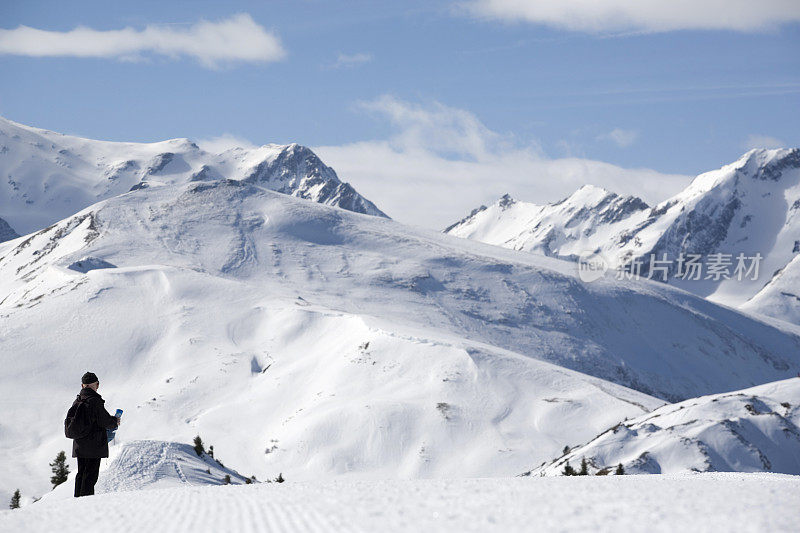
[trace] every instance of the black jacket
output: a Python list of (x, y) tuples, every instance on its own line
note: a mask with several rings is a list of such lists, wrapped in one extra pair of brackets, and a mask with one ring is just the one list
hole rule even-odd
[(104, 401), (98, 393), (90, 388), (83, 388), (74, 403), (85, 399), (93, 423), (94, 429), (87, 437), (73, 440), (73, 449), (72, 456), (79, 458), (107, 458), (109, 454), (108, 443), (106, 435), (106, 429), (115, 429), (118, 425), (118, 419), (107, 412), (104, 406)]

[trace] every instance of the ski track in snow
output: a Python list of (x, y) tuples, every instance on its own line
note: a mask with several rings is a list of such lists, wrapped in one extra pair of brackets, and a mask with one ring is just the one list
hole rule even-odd
[(0, 512), (0, 531), (84, 532), (88, 525), (75, 517), (91, 517), (91, 528), (96, 531), (133, 532), (231, 531), (242, 532), (413, 532), (424, 531), (483, 532), (548, 531), (709, 531), (795, 531), (800, 519), (800, 477), (771, 474), (713, 474), (632, 476), (355, 481), (344, 480), (239, 486), (175, 488), (100, 495), (76, 500), (44, 501), (13, 511)]

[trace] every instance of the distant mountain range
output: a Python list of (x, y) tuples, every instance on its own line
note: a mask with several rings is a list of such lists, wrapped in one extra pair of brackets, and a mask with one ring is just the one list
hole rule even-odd
[(99, 201), (134, 190), (171, 184), (227, 179), (249, 183), (294, 196), (360, 213), (385, 217), (384, 213), (344, 182), (309, 149), (296, 144), (282, 145), (271, 144), (251, 149), (235, 148), (216, 154), (207, 152), (188, 139), (175, 139), (153, 143), (105, 142), (65, 135), (16, 123), (0, 117), (0, 243), (18, 234), (26, 234), (43, 228)]
[[(611, 269), (639, 270), (641, 276), (667, 282), (715, 301), (772, 317), (800, 324), (800, 280), (796, 258), (800, 252), (800, 148), (773, 150), (752, 150), (733, 163), (696, 177), (684, 191), (652, 207), (637, 197), (622, 197), (600, 188), (587, 185), (560, 202), (544, 205), (519, 202), (507, 195), (489, 207), (482, 206), (444, 231), (448, 234), (524, 251), (575, 261), (582, 256), (594, 254), (602, 256)], [(700, 263), (706, 268), (696, 281), (679, 259), (701, 255)], [(719, 276), (707, 270), (714, 254), (723, 254), (717, 264), (724, 265)], [(744, 269), (736, 271), (740, 254)], [(746, 271), (757, 265), (758, 274)]]

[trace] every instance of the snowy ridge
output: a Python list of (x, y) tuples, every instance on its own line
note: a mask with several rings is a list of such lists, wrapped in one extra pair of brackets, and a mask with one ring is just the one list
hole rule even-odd
[[(90, 368), (103, 378), (101, 392), (112, 406), (125, 408), (126, 424), (118, 439), (188, 442), (199, 433), (232, 468), (266, 479), (281, 473), (297, 481), (341, 475), (372, 478), (510, 475), (557, 455), (564, 445), (584, 442), (626, 417), (635, 417), (663, 405), (663, 399), (679, 399), (787, 378), (800, 371), (800, 337), (662, 284), (645, 282), (622, 285), (609, 278), (587, 285), (578, 280), (572, 263), (480, 244), (298, 199), (239, 182), (217, 181), (147, 188), (101, 202), (42, 231), (0, 245), (0, 366), (15, 369), (0, 376), (7, 398), (25, 398), (1, 424), (0, 451), (13, 455), (27, 449), (26, 461), (0, 464), (2, 479), (46, 479), (47, 461), (69, 443), (52, 429), (60, 426), (66, 408), (52, 398), (72, 399), (77, 377)], [(25, 394), (45, 379), (49, 393), (41, 397)]]
[(598, 242), (603, 242), (622, 227), (629, 217), (646, 213), (649, 208), (641, 199), (634, 197), (621, 197), (602, 188), (586, 185), (568, 197), (554, 204), (542, 205), (520, 202), (506, 195), (490, 207), (483, 206), (461, 221), (445, 230), (449, 234), (492, 244), (498, 244), (511, 249), (529, 251), (572, 260), (585, 251), (594, 249)]
[[(99, 141), (70, 136), (22, 125), (0, 117), (0, 214), (17, 232), (28, 233), (41, 229), (96, 202), (134, 190), (170, 184), (228, 179), (251, 183), (283, 193), (356, 212), (379, 216), (386, 216), (372, 203), (360, 195), (347, 183), (340, 181), (334, 170), (327, 166), (308, 148), (295, 144), (283, 145), (271, 144), (251, 149), (236, 148), (217, 154), (206, 152), (188, 139), (174, 139), (149, 144)], [(0, 241), (10, 238), (4, 231), (0, 221)]]
[(561, 475), (567, 462), (577, 469), (583, 458), (589, 463), (589, 474), (612, 474), (617, 464), (622, 464), (627, 474), (649, 474), (726, 471), (743, 472), (771, 472), (800, 475), (800, 377), (738, 391), (696, 398), (664, 406), (650, 413), (620, 423), (586, 444), (575, 448), (553, 462), (533, 470), (525, 475)]
[[(651, 254), (675, 261), (681, 253), (708, 255), (714, 253), (763, 255), (758, 279), (732, 279), (684, 281), (675, 278), (675, 264), (670, 271), (670, 283), (715, 301), (734, 306), (742, 305), (759, 292), (772, 273), (784, 268), (800, 251), (800, 148), (773, 150), (752, 150), (730, 165), (699, 175), (684, 191), (652, 208), (637, 198), (624, 198), (595, 187), (587, 186), (561, 202), (543, 206), (514, 201), (506, 196), (490, 207), (478, 211), (447, 230), (450, 234), (506, 247), (574, 260), (583, 253), (596, 252), (604, 256), (613, 269), (638, 258), (643, 264), (642, 275), (648, 275)], [(752, 303), (742, 308), (785, 320), (795, 320), (800, 312), (800, 301), (787, 300), (783, 305)]]

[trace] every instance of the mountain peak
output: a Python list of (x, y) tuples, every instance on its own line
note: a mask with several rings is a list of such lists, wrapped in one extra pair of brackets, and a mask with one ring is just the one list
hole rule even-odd
[(498, 200), (498, 205), (501, 209), (505, 209), (516, 203), (516, 200), (507, 193)]

